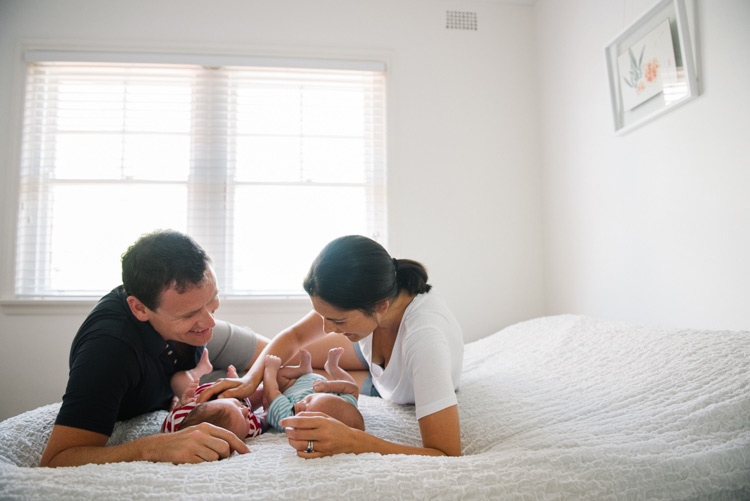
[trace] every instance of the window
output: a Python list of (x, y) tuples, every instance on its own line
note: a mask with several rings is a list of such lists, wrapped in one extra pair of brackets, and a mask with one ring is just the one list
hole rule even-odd
[(313, 258), (328, 241), (343, 234), (365, 234), (383, 243), (385, 235), (385, 81), (383, 68), (330, 68), (307, 61), (300, 66), (121, 63), (46, 61), (43, 54), (29, 58), (22, 149), (16, 253), (15, 297), (99, 296), (120, 283), (120, 255), (142, 234), (160, 228), (172, 228), (190, 234), (212, 255), (222, 295), (285, 295), (302, 293), (301, 282)]

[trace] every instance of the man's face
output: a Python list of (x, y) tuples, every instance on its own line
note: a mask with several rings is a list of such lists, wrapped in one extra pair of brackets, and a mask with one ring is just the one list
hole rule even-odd
[(212, 338), (212, 330), (215, 325), (213, 314), (219, 305), (218, 290), (215, 275), (209, 266), (206, 271), (206, 279), (200, 284), (193, 287), (181, 294), (172, 287), (162, 292), (160, 306), (154, 311), (146, 308), (148, 320), (156, 331), (167, 341), (174, 341), (196, 346), (203, 346)]

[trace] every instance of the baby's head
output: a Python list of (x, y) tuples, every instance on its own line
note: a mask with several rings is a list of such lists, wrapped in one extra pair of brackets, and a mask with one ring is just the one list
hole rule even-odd
[(337, 395), (329, 393), (312, 393), (297, 403), (294, 408), (295, 415), (303, 411), (314, 412), (320, 412), (328, 415), (340, 421), (350, 427), (365, 431), (365, 427), (364, 420), (358, 408)]
[(253, 420), (252, 412), (238, 400), (234, 398), (221, 398), (196, 405), (194, 409), (188, 414), (179, 426), (181, 429), (204, 422), (207, 422), (231, 431), (241, 439), (248, 438), (255, 427)]

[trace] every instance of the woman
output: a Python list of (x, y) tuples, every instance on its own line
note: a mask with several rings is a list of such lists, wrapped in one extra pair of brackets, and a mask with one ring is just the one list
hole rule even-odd
[(326, 354), (331, 345), (328, 333), (342, 334), (352, 343), (345, 343), (346, 355), (351, 361), (355, 352), (369, 373), (373, 391), (363, 388), (364, 392), (402, 404), (414, 404), (422, 438), (422, 447), (407, 446), (386, 441), (345, 425), (324, 414), (303, 412), (282, 421), (290, 444), (301, 457), (310, 458), (342, 453), (362, 453), (438, 455), (457, 456), (461, 454), (459, 418), (456, 394), (463, 361), (463, 340), (460, 326), (443, 301), (430, 292), (425, 268), (419, 262), (403, 259), (393, 259), (379, 243), (362, 236), (344, 236), (329, 243), (314, 261), (303, 285), (315, 309), (298, 322), (275, 337), (243, 379), (221, 379), (202, 400), (220, 393), (221, 397), (243, 398), (254, 392), (261, 381), (265, 354), (273, 354), (288, 362), (302, 348)]

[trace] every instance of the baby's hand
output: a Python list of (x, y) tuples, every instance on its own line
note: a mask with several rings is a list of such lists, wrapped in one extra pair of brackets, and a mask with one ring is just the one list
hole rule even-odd
[(328, 393), (329, 391), (329, 385), (328, 381), (321, 380), (317, 380), (313, 382), (313, 391), (319, 393)]
[(180, 399), (175, 394), (172, 398), (172, 399), (169, 411), (170, 412), (174, 411), (175, 409), (179, 407), (179, 403)]
[(175, 408), (183, 406), (190, 402), (194, 401), (196, 398), (196, 391), (199, 385), (199, 379), (193, 379), (186, 391), (180, 396), (175, 396), (173, 399), (173, 408)]

